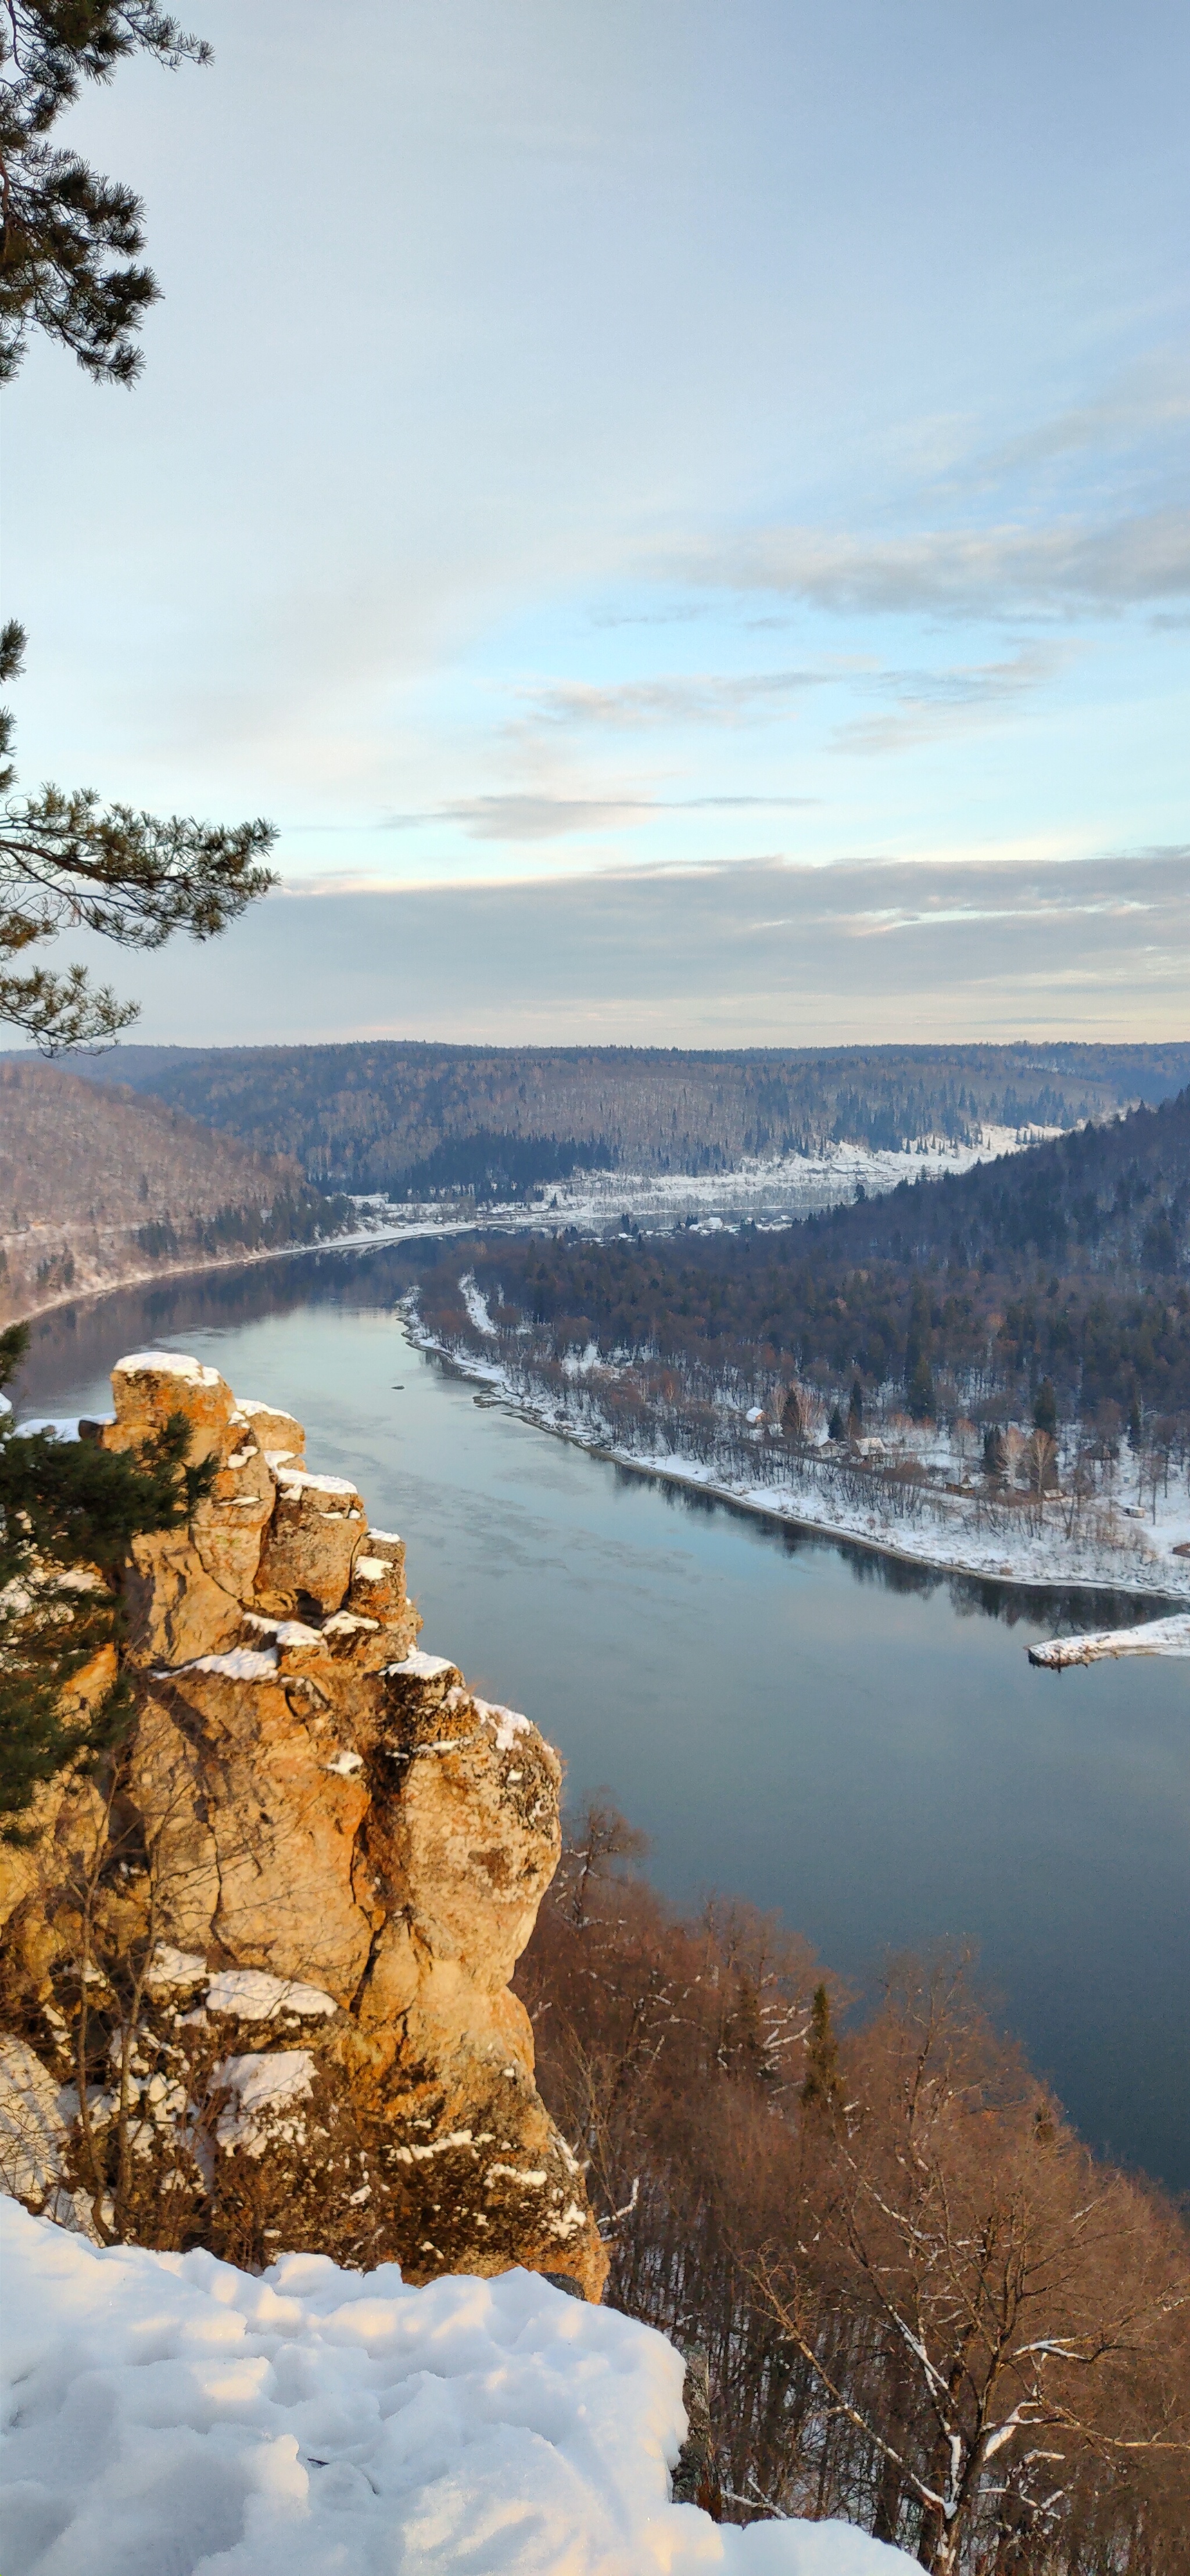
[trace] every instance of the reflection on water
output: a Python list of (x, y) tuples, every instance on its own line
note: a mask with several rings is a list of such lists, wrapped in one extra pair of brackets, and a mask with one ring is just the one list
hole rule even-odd
[(356, 1473), (376, 1521), (404, 1530), (429, 1648), (450, 1652), (491, 1695), (527, 1708), (564, 1752), (573, 1797), (604, 1784), (653, 1838), (655, 1875), (683, 1903), (716, 1886), (780, 1909), (845, 1973), (861, 1979), (882, 1950), (947, 1938), (974, 1940), (1007, 2012), (1091, 2139), (1190, 2185), (1190, 1926), (1186, 1917), (1188, 1668), (1135, 1660), (1052, 1677), (1029, 1670), (1024, 1645), (1060, 1626), (1152, 1615), (1133, 1602), (1037, 1593), (938, 1574), (735, 1512), (700, 1494), (593, 1459), (475, 1397), (466, 1382), (407, 1347), (391, 1307), (415, 1273), (416, 1252), (398, 1246), (359, 1256), (320, 1254), (123, 1294), (41, 1320), (17, 1397), (30, 1412), (103, 1408), (105, 1374), (119, 1353), (165, 1340), (219, 1364), (238, 1391), (292, 1406), (307, 1423), (311, 1454), (326, 1469)]

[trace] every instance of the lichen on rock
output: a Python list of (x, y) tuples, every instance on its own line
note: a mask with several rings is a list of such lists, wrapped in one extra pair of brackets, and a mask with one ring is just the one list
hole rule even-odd
[(209, 2246), (239, 2262), (268, 2262), (281, 2241), (369, 2265), (395, 2257), (413, 2282), (450, 2270), (493, 2274), (516, 2264), (567, 2276), (598, 2299), (607, 2267), (576, 2162), (536, 2094), (531, 2025), (509, 1982), (558, 1859), (561, 1763), (533, 1724), (469, 1691), (457, 1665), (419, 1651), (400, 1538), (372, 1529), (356, 1486), (306, 1467), (304, 1434), (293, 1416), (235, 1396), (216, 1371), (166, 1353), (144, 1353), (116, 1364), (113, 1419), (85, 1428), (106, 1447), (136, 1450), (180, 1410), (192, 1426), (190, 1456), (214, 1461), (212, 1488), (185, 1529), (135, 1541), (124, 1579), (123, 1669), (135, 1692), (136, 1720), (108, 1781), (70, 1780), (42, 1804), (40, 1838), (0, 1873), (9, 1965), (4, 2019), (57, 2086), (76, 2084), (61, 2188), (89, 2193), (99, 2230)]

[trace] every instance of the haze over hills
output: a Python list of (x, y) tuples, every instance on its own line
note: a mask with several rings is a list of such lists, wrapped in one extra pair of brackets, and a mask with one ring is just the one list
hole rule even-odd
[(258, 1153), (152, 1097), (138, 1098), (122, 1087), (98, 1088), (60, 1067), (25, 1058), (0, 1064), (0, 1320), (28, 1315), (73, 1293), (86, 1293), (159, 1267), (197, 1265), (220, 1254), (251, 1251), (273, 1243), (308, 1240), (333, 1226), (339, 1213), (308, 1183), (295, 1160)]
[(647, 1173), (722, 1171), (750, 1156), (775, 1157), (841, 1141), (893, 1149), (929, 1136), (974, 1144), (983, 1128), (1070, 1127), (1141, 1101), (1156, 1104), (1190, 1081), (1190, 1044), (898, 1047), (717, 1052), (642, 1048), (491, 1048), (363, 1041), (355, 1044), (201, 1049), (127, 1046), (77, 1067), (93, 1083), (124, 1083), (229, 1132), (258, 1153), (289, 1153), (319, 1187), (418, 1197), (456, 1188), (493, 1198), (588, 1167)]

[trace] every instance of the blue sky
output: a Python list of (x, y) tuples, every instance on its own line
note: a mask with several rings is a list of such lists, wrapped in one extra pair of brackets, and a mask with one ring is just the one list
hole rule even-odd
[[(1179, 6), (842, 0), (826, 13), (783, 0), (356, 0), (332, 17), (308, 0), (195, 0), (217, 60), (206, 73), (133, 68), (76, 116), (84, 148), (143, 192), (163, 301), (148, 321), (144, 380), (130, 395), (95, 390), (59, 352), (36, 350), (5, 402), (5, 597), (32, 634), (17, 702), (22, 773), (224, 818), (270, 812), (289, 888), (227, 946), (118, 972), (145, 1000), (144, 1038), (390, 1034), (779, 1043), (866, 1037), (1185, 1034), (1190, 983), (1190, 519), (1189, 20)], [(365, 941), (368, 991), (342, 962)]]

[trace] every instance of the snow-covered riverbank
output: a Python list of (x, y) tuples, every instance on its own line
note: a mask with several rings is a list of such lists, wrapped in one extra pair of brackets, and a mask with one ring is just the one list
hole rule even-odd
[[(547, 1389), (504, 1359), (440, 1341), (422, 1324), (412, 1300), (404, 1311), (405, 1329), (416, 1346), (435, 1355), (528, 1421), (632, 1472), (654, 1476), (763, 1516), (926, 1567), (1034, 1588), (1064, 1587), (1108, 1591), (1161, 1601), (1190, 1599), (1190, 1556), (1174, 1552), (1190, 1539), (1190, 1498), (1163, 1513), (1155, 1524), (1114, 1509), (1071, 1531), (1059, 1500), (1022, 1510), (975, 1491), (954, 1494), (929, 1486), (908, 1487), (820, 1453), (794, 1453), (756, 1437), (753, 1469), (621, 1438), (578, 1376), (562, 1393)], [(488, 1321), (477, 1307), (471, 1319), (480, 1332)]]
[(1052, 1640), (1028, 1651), (1031, 1664), (1047, 1669), (1059, 1669), (1132, 1655), (1157, 1656), (1190, 1659), (1190, 1612), (1122, 1629), (1095, 1632)]

